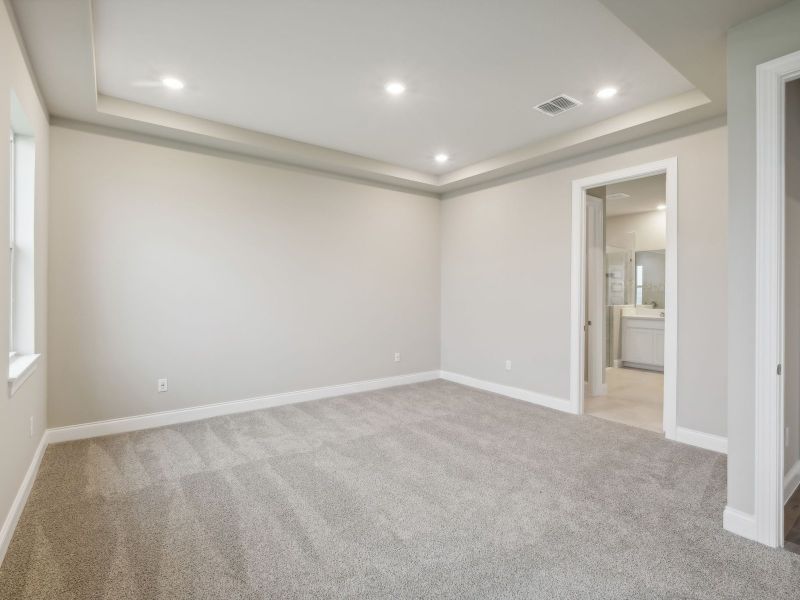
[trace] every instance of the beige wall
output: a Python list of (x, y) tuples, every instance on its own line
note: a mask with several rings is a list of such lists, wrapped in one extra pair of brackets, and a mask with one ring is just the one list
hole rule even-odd
[[(449, 197), (442, 204), (442, 369), (561, 398), (569, 396), (571, 181), (577, 179), (677, 155), (679, 172), (678, 283), (678, 425), (710, 434), (726, 435), (726, 362), (725, 353), (727, 317), (724, 297), (715, 302), (710, 291), (726, 289), (727, 128), (719, 126), (667, 140), (661, 138), (627, 151), (613, 150), (578, 164), (553, 169), (496, 186)], [(512, 360), (512, 371), (506, 371), (503, 363)]]
[(785, 262), (786, 273), (785, 292), (785, 376), (784, 382), (785, 404), (785, 426), (789, 432), (786, 442), (784, 466), (786, 473), (800, 460), (800, 79), (787, 84), (786, 103), (786, 239)]
[(800, 0), (795, 0), (734, 28), (728, 34), (728, 68), (729, 184), (730, 192), (729, 203), (728, 236), (731, 242), (728, 255), (729, 277), (727, 301), (729, 322), (728, 371), (729, 408), (728, 413), (729, 444), (728, 453), (728, 506), (746, 513), (754, 513), (754, 465), (755, 319), (755, 277), (756, 117), (756, 66), (761, 63), (800, 50)]
[[(317, 175), (60, 127), (53, 127), (51, 232), (49, 418), (53, 427), (429, 370), (439, 368), (439, 199)], [(169, 392), (157, 394), (157, 378), (169, 379)], [(394, 352), (401, 352), (401, 363), (394, 362)]]
[(656, 250), (666, 249), (666, 211), (651, 211), (639, 213), (615, 216), (606, 218), (606, 244), (621, 247), (628, 247), (629, 233), (635, 231), (635, 251)]
[[(4, 3), (0, 7), (0, 128), (4, 141), (0, 146), (0, 228), (3, 233), (4, 244), (8, 243), (9, 219), (9, 147), (6, 136), (10, 130), (11, 92), (15, 94), (33, 130), (36, 145), (35, 154), (35, 316), (35, 351), (44, 354), (37, 369), (12, 398), (8, 398), (8, 388), (4, 385), (0, 400), (0, 523), (4, 522), (46, 427), (46, 396), (47, 340), (46, 305), (47, 239), (48, 157), (48, 124), (46, 114), (38, 98)], [(0, 266), (0, 339), (8, 340), (9, 290), (8, 260), (3, 260)], [(8, 370), (7, 353), (0, 353), (6, 360), (0, 368)], [(33, 435), (30, 434), (30, 421), (33, 417)]]

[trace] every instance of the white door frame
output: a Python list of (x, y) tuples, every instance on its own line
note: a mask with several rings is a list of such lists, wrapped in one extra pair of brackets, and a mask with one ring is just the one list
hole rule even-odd
[(653, 175), (666, 174), (666, 218), (665, 295), (666, 301), (664, 363), (664, 398), (663, 429), (667, 439), (676, 439), (677, 381), (678, 267), (677, 263), (678, 167), (677, 156), (666, 159), (577, 180), (572, 182), (572, 267), (570, 366), (570, 410), (576, 414), (583, 414), (584, 386), (584, 341), (586, 268), (586, 190), (595, 187), (612, 184)]
[(783, 542), (784, 400), (783, 379), (777, 372), (784, 359), (784, 252), (785, 202), (784, 113), (785, 86), (787, 82), (800, 77), (800, 51), (786, 56), (758, 65), (756, 77), (757, 94), (756, 117), (757, 129), (756, 152), (757, 159), (756, 194), (755, 395), (754, 431), (755, 468), (754, 477), (755, 539), (768, 546), (781, 547)]
[(605, 368), (604, 362), (605, 318), (605, 288), (606, 284), (605, 269), (605, 248), (603, 231), (604, 225), (604, 207), (600, 199), (587, 196), (587, 280), (589, 305), (587, 309), (587, 336), (589, 348), (588, 355), (588, 374), (589, 394), (593, 396), (605, 395), (607, 391), (604, 374)]

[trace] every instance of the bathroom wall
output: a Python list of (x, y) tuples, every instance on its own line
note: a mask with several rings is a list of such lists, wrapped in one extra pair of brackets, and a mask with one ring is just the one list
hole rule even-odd
[(660, 250), (666, 248), (666, 211), (656, 211), (646, 212), (607, 217), (606, 222), (606, 244), (624, 248), (629, 246), (630, 232), (635, 232), (635, 250)]

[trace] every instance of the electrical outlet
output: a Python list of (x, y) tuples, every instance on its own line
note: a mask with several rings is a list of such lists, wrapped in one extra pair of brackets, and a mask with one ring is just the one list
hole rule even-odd
[(511, 360), (506, 360), (505, 363), (505, 369), (508, 371), (512, 370), (512, 364)]
[(398, 352), (397, 351), (394, 355), (394, 362), (400, 362), (401, 358), (401, 354)]
[(158, 380), (158, 392), (160, 393), (169, 391), (168, 390), (168, 382), (166, 378), (163, 378)]
[(32, 416), (30, 416), (30, 422), (29, 437), (31, 437), (32, 438), (34, 434), (34, 417)]

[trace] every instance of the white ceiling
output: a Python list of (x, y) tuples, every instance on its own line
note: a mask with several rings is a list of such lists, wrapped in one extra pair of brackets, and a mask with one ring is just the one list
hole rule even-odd
[[(720, 31), (784, 0), (713, 0), (715, 9), (699, 15), (663, 0), (336, 0), (224, 0), (10, 0), (46, 102), (55, 122), (78, 121), (166, 139), (440, 194), (722, 114), (725, 100), (714, 100), (703, 84), (719, 80), (719, 73), (702, 74), (686, 56), (659, 42), (662, 30), (690, 32), (691, 55), (700, 58), (709, 47), (719, 56)], [(537, 113), (531, 106), (562, 92), (580, 99), (584, 105), (554, 119)], [(165, 73), (183, 78), (187, 85), (183, 91), (170, 93), (154, 84)], [(402, 98), (387, 97), (382, 86), (389, 79), (403, 79), (409, 90)], [(593, 98), (594, 90), (609, 83), (620, 87), (620, 95), (607, 103)], [(431, 158), (439, 151), (449, 152), (453, 160), (440, 168)], [(706, 70), (723, 70), (718, 61), (706, 60)], [(657, 15), (658, 28), (646, 19), (647, 12)], [(662, 47), (671, 65), (651, 48)]]
[[(596, 0), (450, 0), (354, 0), (230, 1), (97, 0), (93, 7), (98, 92), (103, 94), (364, 156), (426, 172), (449, 170), (690, 90), (694, 87)], [(538, 113), (530, 107), (563, 92), (584, 101), (583, 106), (555, 119)], [(177, 93), (156, 84), (165, 73), (184, 79), (188, 87)], [(621, 87), (619, 96), (606, 102), (595, 99), (592, 92), (609, 83)], [(389, 97), (382, 88), (388, 80), (402, 80), (409, 87), (404, 97)], [(438, 167), (432, 157), (443, 150), (453, 157), (449, 165)]]
[[(654, 211), (660, 204), (664, 204), (666, 199), (666, 175), (655, 175), (606, 186), (606, 216), (611, 217), (620, 215)], [(612, 194), (625, 193), (630, 197), (617, 199), (609, 198)]]

